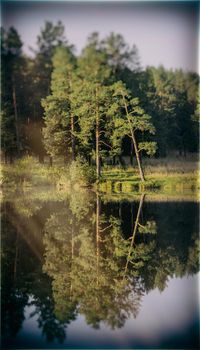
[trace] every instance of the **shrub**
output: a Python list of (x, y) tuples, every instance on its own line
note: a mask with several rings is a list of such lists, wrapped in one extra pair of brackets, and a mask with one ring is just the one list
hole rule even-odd
[(81, 157), (77, 157), (77, 159), (70, 164), (69, 169), (69, 174), (70, 180), (72, 184), (76, 184), (84, 186), (84, 185), (87, 186), (95, 182), (96, 178), (95, 168), (91, 166), (89, 166), (85, 160)]
[(11, 186), (16, 185), (24, 183), (26, 181), (30, 182), (31, 180), (32, 174), (32, 170), (35, 164), (35, 161), (33, 157), (24, 157), (26, 158), (16, 160), (13, 165), (4, 165), (2, 171), (2, 184), (13, 185)]

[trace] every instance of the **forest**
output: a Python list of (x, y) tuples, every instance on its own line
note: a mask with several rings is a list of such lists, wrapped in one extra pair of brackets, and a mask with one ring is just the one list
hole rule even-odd
[(1, 29), (1, 85), (2, 89), (1, 102), (1, 151), (4, 163), (12, 163), (16, 160), (28, 156), (35, 156), (41, 164), (48, 158), (51, 166), (58, 157), (62, 158), (65, 165), (69, 165), (76, 161), (83, 162), (90, 167), (95, 167), (95, 179), (100, 179), (103, 167), (118, 164), (124, 167), (136, 163), (140, 179), (144, 181), (145, 177), (141, 159), (152, 157), (159, 159), (172, 155), (176, 157), (186, 157), (190, 154), (198, 152), (198, 124), (199, 102), (198, 96), (199, 76), (196, 72), (186, 72), (180, 69), (168, 70), (162, 66), (142, 68), (137, 47), (129, 47), (124, 38), (119, 34), (111, 33), (106, 37), (101, 39), (98, 33), (94, 32), (90, 35), (84, 48), (80, 54), (76, 55), (76, 48), (66, 39), (64, 26), (60, 21), (55, 24), (46, 21), (37, 38), (37, 48), (32, 50), (31, 58), (23, 53), (23, 43), (16, 29), (12, 27), (7, 30)]
[(199, 130), (199, 75), (194, 72), (149, 66), (143, 68), (137, 46), (130, 47), (121, 34), (112, 32), (103, 38), (96, 32), (91, 33), (82, 51), (78, 54), (76, 49), (67, 39), (63, 23), (46, 21), (36, 39), (37, 43), (30, 55), (26, 54), (19, 34), (15, 28), (1, 29), (1, 169), (0, 188), (2, 192), (2, 345), (4, 349), (78, 348), (93, 349), (123, 348), (140, 349), (185, 349), (198, 348), (199, 336), (198, 294), (197, 281), (199, 277), (199, 222), (198, 218), (200, 177), (198, 168)]

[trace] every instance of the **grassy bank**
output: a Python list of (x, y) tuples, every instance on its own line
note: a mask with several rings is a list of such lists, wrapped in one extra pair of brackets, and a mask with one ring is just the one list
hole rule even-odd
[(53, 166), (50, 166), (48, 161), (42, 164), (38, 162), (37, 158), (31, 157), (27, 157), (17, 160), (11, 164), (1, 164), (1, 188), (14, 188), (23, 187), (23, 188), (40, 186), (55, 186), (59, 188), (68, 188), (75, 187), (80, 188), (89, 186), (95, 182), (95, 171), (94, 167), (90, 167), (85, 163), (77, 159), (77, 161), (67, 165), (63, 163), (63, 160), (58, 158), (54, 162)]
[(46, 164), (40, 164), (35, 158), (31, 157), (27, 157), (16, 161), (12, 164), (1, 164), (1, 187), (9, 187), (13, 188), (18, 187), (27, 187), (38, 186), (51, 185), (51, 184), (55, 185), (64, 172), (63, 168), (55, 166), (51, 167)]
[(128, 167), (125, 169), (118, 167), (107, 168), (103, 170), (100, 186), (100, 190), (105, 193), (133, 193), (138, 191), (153, 192), (158, 191), (164, 193), (197, 193), (200, 186), (200, 181), (198, 165), (198, 161), (189, 159), (154, 159), (152, 160), (147, 160), (143, 163), (145, 174), (145, 182), (141, 182), (140, 179), (137, 167)]
[(188, 174), (181, 174), (176, 173), (172, 174), (168, 174), (167, 176), (163, 174), (152, 174), (146, 176), (146, 181), (142, 183), (138, 176), (125, 176), (121, 174), (116, 177), (112, 175), (112, 179), (109, 175), (107, 178), (105, 173), (102, 181), (99, 186), (100, 191), (108, 193), (133, 193), (139, 191), (139, 192), (146, 191), (144, 192), (158, 191), (162, 191), (162, 193), (170, 193), (174, 192), (176, 193), (191, 192), (196, 193), (199, 189), (199, 178), (198, 173)]
[[(139, 177), (138, 170), (136, 166), (124, 168), (120, 167), (104, 166), (102, 169), (102, 175), (100, 183), (94, 186), (103, 193), (128, 194), (132, 194), (138, 192), (160, 192), (164, 194), (183, 193), (189, 193), (193, 194), (198, 193), (200, 185), (200, 180), (197, 160), (175, 160), (169, 159), (159, 160), (156, 159), (152, 160), (145, 160), (144, 165), (146, 182), (141, 182)], [(75, 187), (83, 187), (89, 183), (88, 178), (91, 184), (95, 182), (94, 173), (94, 169), (78, 162), (68, 167), (58, 160), (51, 168), (48, 163), (40, 164), (36, 158), (29, 157), (15, 161), (12, 165), (2, 165), (1, 174), (1, 183), (2, 187), (10, 187), (15, 188), (20, 186), (25, 187), (46, 186), (53, 185), (60, 188)]]

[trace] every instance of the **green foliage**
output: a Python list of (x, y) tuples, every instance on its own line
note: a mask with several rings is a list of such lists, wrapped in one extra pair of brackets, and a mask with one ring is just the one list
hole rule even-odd
[(109, 139), (111, 133), (108, 126), (108, 116), (107, 112), (110, 107), (110, 94), (109, 83), (111, 75), (111, 70), (108, 64), (106, 54), (102, 48), (97, 34), (94, 33), (89, 37), (87, 45), (78, 61), (77, 74), (77, 79), (74, 86), (72, 98), (75, 112), (78, 118), (78, 129), (75, 134), (79, 142), (81, 153), (87, 153), (87, 157), (96, 157), (96, 166), (99, 167), (100, 159), (104, 158), (107, 155), (110, 148)]
[[(64, 34), (64, 28), (63, 24), (59, 21), (54, 25), (52, 22), (46, 21), (43, 28), (42, 28), (40, 33), (37, 37), (37, 49), (35, 52), (36, 56), (35, 61), (35, 72), (36, 84), (41, 100), (41, 98), (45, 98), (48, 93), (49, 89), (50, 81), (52, 70), (52, 58), (55, 50), (58, 46), (63, 45), (67, 45), (67, 41)], [(41, 103), (37, 99), (37, 103)]]
[[(175, 229), (177, 221), (177, 212), (173, 216), (174, 230), (170, 230), (172, 223), (168, 221), (165, 222), (166, 212), (162, 207), (162, 214), (158, 223), (154, 220), (160, 212), (160, 203), (156, 208), (152, 219), (152, 208), (149, 214), (147, 209), (149, 204), (145, 207), (145, 211), (135, 220), (138, 215), (139, 202), (131, 202), (135, 209), (131, 211), (133, 228), (125, 238), (123, 233), (121, 217), (113, 216), (108, 213), (106, 209), (107, 201), (101, 205), (101, 197), (96, 194), (96, 204), (93, 197), (89, 197), (85, 202), (87, 209), (84, 215), (73, 216), (71, 201), (76, 199), (75, 212), (79, 212), (78, 207), (80, 201), (78, 197), (73, 195), (63, 211), (51, 216), (45, 226), (45, 237), (44, 242), (46, 251), (44, 269), (52, 279), (52, 286), (55, 303), (56, 314), (60, 320), (71, 320), (76, 314), (76, 310), (85, 316), (87, 323), (95, 328), (99, 328), (101, 320), (113, 329), (122, 327), (126, 319), (132, 315), (136, 317), (139, 311), (142, 295), (152, 289), (158, 287), (161, 292), (166, 286), (168, 277), (184, 275), (189, 271), (195, 271), (198, 267), (197, 255), (196, 236), (190, 237), (191, 241), (188, 241), (188, 232), (184, 236), (182, 244)], [(189, 258), (183, 260), (183, 249), (187, 257)], [(192, 252), (196, 258), (192, 260)], [(168, 216), (172, 215), (173, 209)], [(188, 244), (190, 248), (188, 255)], [(147, 217), (146, 221), (142, 217)]]
[[(32, 58), (23, 55), (22, 49), (23, 44), (15, 28), (10, 28), (6, 31), (2, 29), (1, 36), (2, 63), (1, 68), (2, 101), (1, 120), (1, 139), (2, 149), (5, 161), (12, 163), (13, 159), (28, 154), (34, 154), (39, 156), (40, 162), (44, 160), (45, 152), (52, 157), (63, 156), (65, 163), (75, 159), (77, 155), (82, 156), (91, 164), (95, 160), (99, 168), (99, 174), (104, 162), (115, 162), (115, 157), (130, 156), (132, 165), (134, 156), (138, 153), (143, 160), (149, 156), (164, 157), (171, 154), (179, 156), (198, 151), (199, 143), (199, 127), (197, 122), (199, 118), (199, 76), (195, 73), (178, 70), (168, 70), (161, 66), (157, 68), (149, 67), (141, 69), (136, 46), (130, 47), (120, 34), (112, 33), (101, 40), (97, 32), (91, 34), (81, 54), (75, 56), (73, 46), (69, 44), (65, 37), (64, 26), (60, 21), (54, 24), (46, 21), (37, 38), (37, 49), (32, 51), (36, 55)], [(134, 134), (138, 149), (134, 154), (133, 139)]]
[(83, 185), (90, 185), (95, 182), (96, 178), (96, 175), (94, 167), (88, 166), (88, 163), (81, 157), (76, 157), (78, 158), (74, 161), (72, 161), (69, 167), (69, 176), (72, 184)]
[(138, 142), (137, 140), (138, 136), (138, 132), (142, 132), (143, 138), (145, 133), (155, 134), (155, 129), (151, 121), (151, 117), (147, 114), (141, 106), (138, 98), (133, 98), (130, 91), (126, 87), (126, 85), (121, 81), (117, 81), (111, 88), (114, 101), (114, 107), (111, 111), (113, 114), (112, 124), (113, 129), (113, 133), (111, 138), (113, 147), (116, 151), (116, 154), (119, 154), (122, 143), (123, 138), (128, 137), (131, 141), (134, 146), (134, 151), (136, 156), (141, 177), (142, 181), (144, 178), (139, 153), (142, 150), (146, 151), (147, 154), (151, 156), (155, 154), (157, 147), (156, 142), (140, 142), (138, 147)]
[(145, 113), (144, 109), (140, 106), (138, 98), (132, 98), (130, 91), (128, 90), (123, 82), (119, 81), (113, 85), (112, 90), (113, 88), (113, 97), (116, 97), (115, 101), (118, 103), (118, 119), (120, 116), (120, 109), (123, 108), (123, 113), (121, 117), (123, 119), (119, 122), (118, 120), (116, 121), (119, 125), (122, 136), (126, 135), (130, 137), (131, 131), (135, 132), (137, 130), (143, 132), (147, 131), (152, 134), (156, 133), (155, 132), (155, 128), (151, 122), (151, 117)]
[(32, 157), (28, 156), (21, 159), (16, 160), (13, 166), (8, 167), (4, 167), (2, 170), (2, 174), (3, 180), (2, 179), (3, 184), (6, 184), (14, 186), (21, 184), (27, 183), (31, 184), (32, 177), (33, 173), (33, 170), (35, 166), (35, 159)]
[(200, 121), (200, 86), (198, 91), (196, 105), (194, 112), (194, 114), (192, 116), (192, 121), (197, 122), (199, 123)]
[(167, 70), (161, 66), (158, 68), (148, 67), (144, 73), (144, 79), (141, 88), (141, 101), (145, 108), (152, 116), (155, 127), (157, 131), (156, 137), (158, 144), (158, 156), (166, 156), (175, 149), (180, 155), (189, 152), (194, 152), (198, 147), (198, 126), (193, 123), (191, 118), (195, 114), (195, 110), (197, 105), (197, 98), (199, 82), (199, 78), (197, 74), (191, 73), (185, 73), (181, 70)]
[(157, 143), (155, 142), (139, 142), (138, 146), (138, 150), (140, 151), (142, 150), (146, 150), (144, 151), (148, 154), (146, 155), (152, 156), (156, 153), (157, 147)]
[(51, 155), (52, 157), (58, 155), (65, 155), (67, 158), (69, 154), (69, 144), (70, 146), (73, 130), (71, 124), (71, 119), (73, 111), (71, 102), (72, 82), (72, 76), (75, 65), (75, 59), (69, 47), (59, 46), (55, 51), (53, 58), (53, 68), (51, 83), (52, 94), (43, 99), (42, 103), (45, 113), (44, 119), (45, 125), (43, 130), (44, 142), (47, 153)]
[(102, 45), (107, 55), (108, 62), (111, 67), (114, 74), (119, 74), (119, 72), (126, 68), (130, 68), (133, 72), (139, 70), (140, 66), (137, 48), (135, 44), (131, 49), (120, 34), (116, 34), (112, 32), (110, 35), (103, 40)]
[[(53, 157), (60, 155), (67, 154), (67, 150), (69, 141), (69, 133), (68, 129), (69, 121), (69, 107), (67, 102), (62, 100), (56, 100), (53, 96), (49, 96), (44, 100), (42, 100), (42, 106), (44, 107), (45, 113), (44, 119), (45, 125), (43, 129), (44, 142), (47, 153)], [(66, 117), (68, 113), (68, 118)]]
[(2, 149), (5, 155), (6, 161), (9, 156), (12, 161), (12, 157), (19, 155), (20, 151), (20, 143), (19, 137), (22, 136), (19, 127), (19, 116), (18, 109), (19, 105), (22, 101), (21, 87), (25, 89), (23, 78), (24, 59), (22, 56), (22, 42), (18, 33), (15, 28), (11, 27), (6, 31), (1, 32), (3, 37), (1, 44), (2, 48), (1, 65), (1, 143)]
[(157, 229), (156, 222), (154, 221), (147, 221), (145, 225), (139, 225), (138, 232), (144, 234), (155, 234), (157, 233)]
[[(80, 314), (84, 316), (87, 324), (94, 328), (99, 328), (103, 322), (110, 329), (121, 328), (130, 317), (137, 317), (142, 305), (143, 296), (158, 287), (161, 292), (167, 287), (168, 279), (196, 274), (199, 270), (198, 255), (199, 251), (198, 224), (196, 217), (198, 210), (197, 203), (166, 202), (166, 198), (151, 203), (147, 200), (144, 206), (140, 198), (141, 211), (139, 216), (139, 203), (137, 197), (131, 197), (130, 201), (124, 202), (121, 197), (104, 200), (100, 195), (90, 191), (65, 193), (62, 195), (46, 187), (43, 193), (34, 190), (23, 193), (15, 192), (10, 197), (4, 197), (2, 208), (2, 274), (3, 288), (2, 292), (3, 330), (9, 329), (18, 333), (22, 324), (24, 307), (28, 304), (33, 307), (35, 311), (31, 316), (39, 315), (37, 321), (43, 335), (47, 337), (48, 341), (56, 340), (62, 342), (65, 336), (67, 327)], [(30, 211), (28, 216), (24, 211), (25, 204)], [(30, 166), (27, 159), (20, 166)], [(9, 308), (12, 303), (16, 307)], [(16, 267), (16, 275), (13, 268)]]

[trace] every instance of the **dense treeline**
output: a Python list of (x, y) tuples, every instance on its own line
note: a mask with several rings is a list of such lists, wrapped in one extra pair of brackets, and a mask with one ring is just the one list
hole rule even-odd
[(139, 167), (141, 179), (145, 177), (140, 162), (141, 153), (163, 157), (168, 156), (172, 152), (178, 155), (185, 155), (189, 152), (194, 152), (198, 151), (197, 95), (199, 80), (198, 74), (179, 70), (167, 70), (161, 66), (157, 68), (153, 67), (141, 68), (136, 47), (130, 48), (126, 43), (121, 35), (112, 33), (101, 41), (97, 33), (93, 33), (89, 38), (86, 45), (79, 56), (75, 55), (74, 47), (70, 45), (65, 37), (63, 24), (59, 22), (55, 25), (47, 21), (37, 38), (37, 47), (32, 58), (25, 56), (22, 50), (23, 44), (18, 33), (13, 27), (7, 31), (3, 30), (1, 43), (2, 61), (1, 69), (2, 91), (1, 135), (2, 149), (6, 162), (27, 154), (36, 154), (42, 163), (45, 154), (49, 154), (51, 162), (54, 156), (64, 156), (66, 162), (73, 160), (78, 156), (86, 158), (89, 164), (96, 159), (97, 175), (99, 177), (101, 165), (105, 160), (114, 162), (117, 155), (122, 163), (122, 156), (130, 156), (131, 163), (135, 155)]

